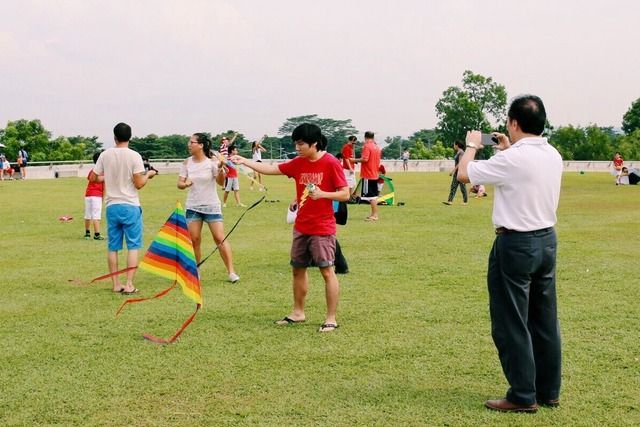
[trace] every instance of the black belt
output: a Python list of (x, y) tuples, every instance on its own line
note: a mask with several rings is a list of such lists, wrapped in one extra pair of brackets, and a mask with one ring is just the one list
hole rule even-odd
[(499, 227), (495, 229), (495, 234), (498, 235), (509, 234), (513, 233), (524, 234), (540, 234), (553, 230), (553, 227), (550, 227), (537, 230), (527, 231), (519, 231), (508, 229), (504, 227)]

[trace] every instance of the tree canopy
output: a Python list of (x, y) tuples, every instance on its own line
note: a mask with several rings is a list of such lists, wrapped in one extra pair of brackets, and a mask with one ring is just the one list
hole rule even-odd
[(285, 137), (289, 137), (290, 144), (287, 148), (293, 151), (293, 145), (290, 140), (290, 136), (295, 127), (301, 124), (306, 123), (316, 124), (321, 128), (323, 135), (327, 138), (328, 142), (327, 151), (333, 153), (339, 152), (348, 137), (348, 136), (358, 134), (358, 130), (352, 125), (352, 119), (341, 120), (326, 118), (320, 118), (315, 114), (307, 115), (288, 118), (278, 130), (278, 134)]
[(640, 129), (640, 97), (634, 101), (629, 109), (623, 116), (622, 128), (626, 135), (629, 135), (633, 133), (638, 129)]
[(497, 83), (490, 77), (485, 77), (468, 70), (463, 73), (462, 87), (452, 86), (445, 90), (442, 97), (436, 104), (436, 114), (439, 120), (436, 128), (446, 146), (450, 146), (457, 140), (463, 140), (468, 130), (478, 129), (484, 132), (490, 132), (492, 128), (501, 125), (506, 116), (505, 110), (506, 106), (506, 91), (503, 85)]

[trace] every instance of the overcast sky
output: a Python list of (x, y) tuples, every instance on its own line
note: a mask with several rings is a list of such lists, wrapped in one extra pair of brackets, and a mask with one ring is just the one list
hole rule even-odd
[(482, 0), (269, 0), (0, 0), (0, 128), (13, 119), (40, 119), (53, 136), (95, 135), (111, 146), (113, 125), (121, 120), (131, 124), (135, 136), (178, 134), (236, 129), (252, 140), (266, 133), (273, 136), (287, 117), (311, 114), (337, 119), (351, 119), (361, 134), (366, 130), (376, 131), (378, 140), (395, 135), (406, 137), (420, 129), (436, 126), (435, 104), (447, 87), (461, 84), (462, 72), (468, 69), (493, 79), (506, 87), (509, 97), (528, 92), (543, 97), (551, 124), (620, 126), (623, 114), (640, 95), (640, 24), (640, 2), (629, 0), (542, 0), (530, 1)]

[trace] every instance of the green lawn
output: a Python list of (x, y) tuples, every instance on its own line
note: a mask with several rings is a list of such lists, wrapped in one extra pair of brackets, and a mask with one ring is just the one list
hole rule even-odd
[[(129, 306), (118, 319), (113, 316), (124, 297), (111, 293), (109, 282), (86, 285), (91, 278), (106, 273), (106, 242), (84, 241), (82, 224), (84, 179), (1, 181), (0, 300), (0, 425), (111, 425), (115, 426), (322, 425), (559, 425), (640, 425), (640, 311), (638, 301), (638, 234), (640, 230), (640, 187), (616, 187), (608, 174), (565, 174), (559, 213), (558, 293), (563, 343), (563, 385), (560, 409), (543, 409), (535, 415), (502, 414), (485, 410), (484, 399), (502, 397), (507, 388), (491, 338), (485, 277), (487, 255), (494, 237), (491, 221), (492, 196), (461, 206), (459, 193), (453, 206), (444, 206), (450, 179), (447, 174), (393, 173), (397, 200), (407, 203), (402, 207), (381, 207), (379, 223), (367, 223), (368, 206), (350, 206), (350, 222), (338, 232), (352, 272), (341, 277), (340, 328), (333, 334), (315, 332), (324, 318), (324, 289), (319, 273), (312, 270), (306, 324), (276, 328), (272, 322), (288, 313), (291, 305), (289, 254), (291, 227), (285, 223), (286, 206), (293, 193), (293, 183), (283, 177), (267, 177), (268, 200), (246, 215), (230, 239), (241, 282), (231, 286), (217, 254), (203, 265), (204, 308), (176, 345), (158, 346), (140, 338), (144, 331), (168, 338), (195, 307), (179, 290), (160, 300)], [(142, 192), (146, 245), (185, 194), (175, 188), (176, 176), (159, 175)], [(170, 285), (168, 281), (140, 271), (135, 283), (145, 297)], [(243, 210), (232, 207), (224, 210), (227, 230)], [(243, 179), (242, 199), (249, 204), (262, 193), (248, 191), (248, 181)], [(205, 253), (212, 248), (210, 236), (205, 236)], [(69, 223), (57, 221), (63, 215), (76, 217)]]

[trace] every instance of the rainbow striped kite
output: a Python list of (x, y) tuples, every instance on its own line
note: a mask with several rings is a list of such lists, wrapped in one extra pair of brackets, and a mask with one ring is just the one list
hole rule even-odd
[(196, 310), (184, 323), (170, 339), (162, 339), (149, 334), (143, 334), (144, 338), (156, 343), (163, 344), (173, 343), (192, 321), (203, 304), (200, 282), (192, 242), (188, 230), (184, 211), (179, 201), (175, 210), (162, 227), (154, 239), (139, 265), (141, 269), (156, 275), (173, 280), (173, 285), (150, 298), (135, 298), (127, 299), (121, 306), (115, 315), (120, 314), (126, 304), (145, 301), (162, 297), (175, 288), (179, 282), (185, 295), (196, 303)]
[(188, 230), (184, 211), (179, 201), (175, 210), (162, 227), (151, 244), (147, 252), (139, 264), (139, 268), (165, 278), (175, 280), (180, 284), (185, 295), (201, 306), (203, 302), (193, 246)]

